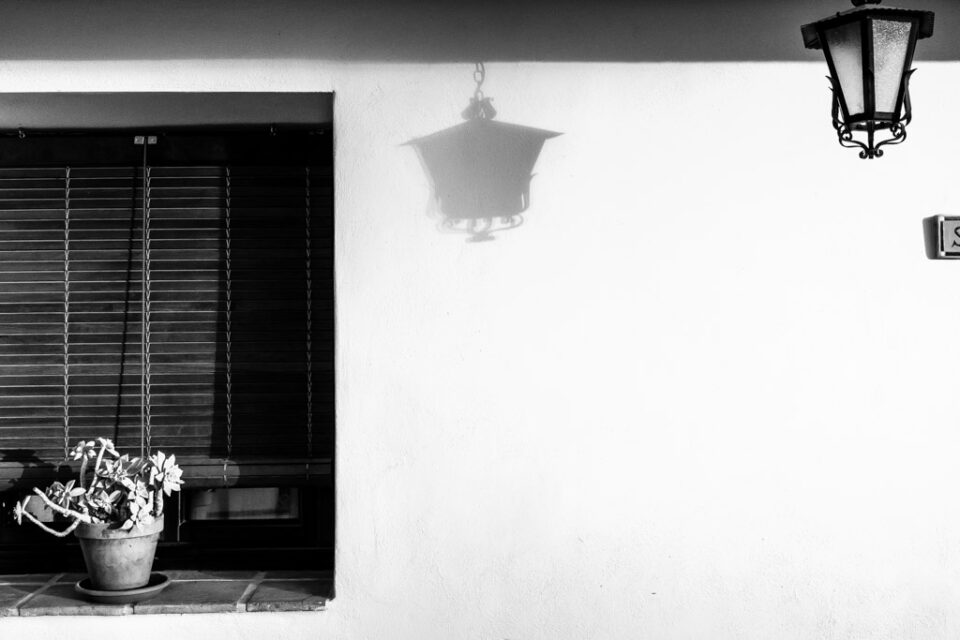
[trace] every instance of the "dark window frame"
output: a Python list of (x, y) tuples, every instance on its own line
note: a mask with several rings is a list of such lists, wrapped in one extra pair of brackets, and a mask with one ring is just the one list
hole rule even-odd
[[(165, 534), (158, 551), (156, 568), (258, 568), (331, 569), (333, 565), (333, 426), (331, 418), (329, 456), (313, 456), (300, 460), (282, 460), (272, 465), (260, 460), (233, 459), (219, 468), (215, 455), (187, 467), (188, 490), (218, 486), (266, 486), (293, 485), (301, 488), (301, 517), (293, 521), (235, 521), (217, 524), (184, 522), (180, 498), (172, 500), (166, 511)], [(73, 539), (57, 540), (27, 525), (11, 528), (8, 516), (10, 503), (22, 489), (0, 497), (0, 573), (51, 571), (82, 571), (82, 560)], [(171, 128), (163, 131), (144, 130), (144, 135), (173, 136), (198, 140), (204, 145), (204, 136), (213, 131), (216, 137), (228, 135), (314, 135), (326, 145), (325, 153), (332, 168), (332, 137), (330, 127), (288, 125), (281, 128), (252, 125), (248, 127)], [(47, 162), (84, 161), (71, 156), (75, 149), (67, 143), (91, 136), (116, 135), (111, 144), (130, 140), (133, 132), (61, 131), (30, 132), (29, 136), (41, 142)], [(66, 467), (52, 468), (16, 461), (0, 464), (7, 474), (18, 469), (23, 472), (24, 486), (36, 486), (52, 479), (69, 477), (72, 472)], [(16, 147), (19, 132), (0, 132), (0, 158), (4, 150)], [(183, 164), (197, 161), (188, 150), (175, 159)], [(4, 164), (14, 164), (22, 159), (13, 153)], [(333, 270), (332, 246), (326, 259)], [(76, 437), (83, 437), (82, 429), (75, 428)], [(57, 157), (56, 150), (64, 152), (66, 157)], [(334, 388), (331, 370), (330, 391)], [(333, 299), (331, 278), (329, 297)]]

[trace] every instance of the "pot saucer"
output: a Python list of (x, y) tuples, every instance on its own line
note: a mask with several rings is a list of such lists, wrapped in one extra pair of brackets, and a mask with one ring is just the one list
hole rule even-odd
[(134, 603), (146, 600), (156, 595), (171, 583), (169, 577), (162, 573), (155, 572), (150, 575), (149, 583), (141, 588), (114, 591), (93, 589), (89, 577), (82, 579), (75, 584), (75, 591), (91, 601), (107, 604), (121, 604)]

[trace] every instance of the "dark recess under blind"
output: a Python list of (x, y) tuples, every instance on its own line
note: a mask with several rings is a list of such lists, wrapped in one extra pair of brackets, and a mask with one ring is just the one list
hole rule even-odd
[[(142, 132), (157, 137), (157, 144), (147, 146), (145, 186), (143, 145), (135, 145), (132, 132), (93, 131), (0, 136), (0, 480), (8, 490), (0, 495), (4, 511), (27, 486), (68, 472), (62, 465), (65, 447), (98, 436), (112, 438), (121, 449), (137, 454), (141, 445), (141, 374), (149, 371), (148, 445), (179, 457), (188, 486), (299, 484), (316, 488), (300, 492), (308, 500), (330, 501), (330, 513), (319, 516), (310, 505), (303, 505), (311, 532), (330, 520), (328, 543), (332, 544), (332, 493), (328, 492), (334, 444), (332, 137), (325, 127), (256, 127)], [(149, 326), (147, 358), (141, 357), (144, 186), (149, 226)], [(317, 547), (318, 540), (287, 534), (298, 546)], [(252, 547), (284, 544), (247, 537)], [(6, 538), (0, 523), (0, 557)], [(169, 530), (164, 539), (178, 542)]]

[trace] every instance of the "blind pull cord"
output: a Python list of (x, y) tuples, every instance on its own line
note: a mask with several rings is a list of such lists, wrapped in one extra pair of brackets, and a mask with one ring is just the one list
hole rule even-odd
[(141, 430), (141, 457), (149, 455), (151, 450), (150, 381), (150, 215), (150, 169), (147, 164), (148, 144), (156, 144), (156, 138), (151, 135), (148, 139), (138, 135), (135, 139), (135, 144), (143, 144), (142, 178), (142, 236), (141, 240), (142, 256), (141, 285), (141, 392), (140, 396)]
[[(311, 223), (311, 192), (310, 169), (308, 165), (305, 170), (305, 238), (306, 316), (306, 338), (305, 342), (306, 370), (306, 436), (307, 458), (312, 457), (313, 447), (313, 400), (312, 396), (313, 388), (312, 351), (312, 271), (311, 238), (312, 234)], [(308, 463), (305, 471), (308, 478), (311, 472)]]
[(226, 367), (225, 382), (226, 448), (226, 457), (223, 464), (223, 485), (227, 486), (227, 471), (228, 461), (232, 457), (233, 437), (232, 364), (232, 257), (231, 184), (231, 171), (227, 166), (225, 182), (225, 218), (224, 222), (225, 234), (225, 300), (226, 304), (225, 315), (225, 332), (226, 338), (225, 351)]
[(64, 459), (68, 459), (69, 453), (70, 425), (69, 404), (69, 336), (70, 308), (70, 210), (71, 170), (68, 165), (65, 174), (64, 265), (64, 314), (63, 335), (64, 339), (63, 354), (64, 371), (63, 376), (63, 414), (64, 428), (63, 439)]

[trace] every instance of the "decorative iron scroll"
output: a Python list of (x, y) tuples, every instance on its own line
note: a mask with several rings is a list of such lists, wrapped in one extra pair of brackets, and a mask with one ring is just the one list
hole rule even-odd
[[(901, 144), (906, 140), (907, 134), (906, 128), (912, 120), (912, 108), (909, 91), (909, 81), (914, 69), (906, 74), (905, 80), (904, 115), (897, 123), (878, 123), (873, 120), (861, 123), (846, 124), (841, 117), (840, 93), (836, 85), (836, 81), (827, 76), (831, 82), (832, 102), (832, 115), (833, 125), (838, 135), (839, 144), (846, 148), (857, 148), (861, 150), (859, 154), (861, 159), (871, 159), (883, 157), (884, 153), (882, 147)], [(888, 130), (890, 134), (889, 138), (876, 142), (876, 132)], [(854, 132), (866, 132), (866, 141), (860, 140), (854, 137)]]

